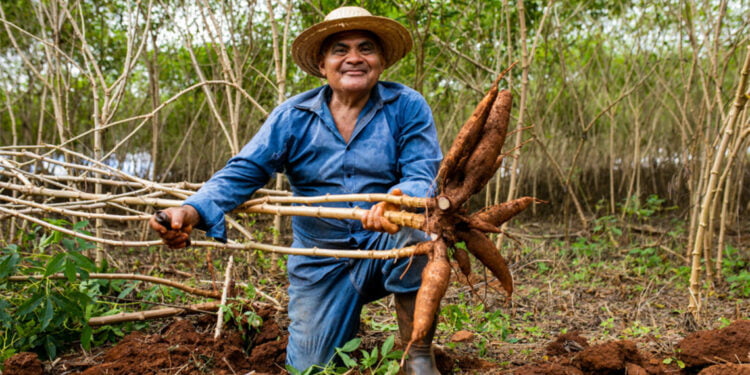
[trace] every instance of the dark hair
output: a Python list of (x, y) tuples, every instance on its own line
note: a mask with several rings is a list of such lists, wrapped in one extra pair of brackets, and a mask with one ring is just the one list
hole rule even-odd
[(368, 37), (374, 41), (381, 55), (383, 54), (383, 45), (380, 38), (373, 31), (356, 29), (354, 30), (348, 30), (332, 34), (325, 39), (321, 44), (319, 52), (319, 58), (324, 57), (326, 53), (333, 43), (337, 36), (341, 35), (342, 33), (353, 32), (359, 32), (363, 33)]

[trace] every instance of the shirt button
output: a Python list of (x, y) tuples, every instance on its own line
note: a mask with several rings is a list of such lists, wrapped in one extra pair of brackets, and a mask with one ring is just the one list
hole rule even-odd
[(346, 175), (347, 178), (351, 178), (352, 176), (353, 175), (349, 173), (347, 174)]

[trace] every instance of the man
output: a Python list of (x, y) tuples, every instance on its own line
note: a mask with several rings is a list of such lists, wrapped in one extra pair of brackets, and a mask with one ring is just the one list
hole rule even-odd
[[(248, 199), (253, 192), (266, 184), (276, 171), (284, 171), (296, 196), (316, 196), (328, 194), (385, 193), (427, 196), (431, 194), (441, 155), (430, 109), (420, 94), (400, 84), (378, 81), (382, 72), (411, 50), (411, 39), (407, 30), (394, 20), (374, 16), (360, 7), (342, 7), (331, 12), (324, 21), (302, 32), (293, 43), (292, 52), (295, 62), (307, 73), (326, 79), (329, 84), (296, 96), (277, 107), (251, 141), (182, 206), (165, 210), (171, 219), (171, 228), (165, 228), (152, 219), (151, 225), (171, 248), (185, 247), (193, 227), (206, 230), (208, 235), (226, 241), (224, 214)], [(288, 256), (290, 336), (287, 351), (287, 363), (298, 370), (324, 365), (332, 359), (337, 348), (356, 336), (362, 305), (394, 293), (401, 339), (406, 343), (410, 339), (415, 297), (426, 260), (423, 256), (410, 260), (339, 259), (301, 256)], [(400, 228), (383, 217), (385, 211), (398, 208), (383, 202), (373, 206), (361, 221), (303, 217), (292, 217), (293, 248), (362, 249), (394, 249), (427, 240), (425, 233), (409, 228)], [(411, 346), (405, 370), (411, 374), (438, 374), (431, 348), (435, 328), (425, 339)], [(329, 203), (336, 207), (354, 207), (353, 203)], [(358, 206), (367, 208), (369, 204), (361, 201)]]

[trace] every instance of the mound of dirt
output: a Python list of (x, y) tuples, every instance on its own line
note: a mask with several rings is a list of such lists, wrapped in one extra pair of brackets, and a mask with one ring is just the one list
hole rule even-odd
[(532, 364), (509, 370), (505, 373), (517, 375), (574, 375), (583, 374), (612, 375), (619, 374), (640, 375), (661, 375), (683, 373), (706, 375), (750, 375), (750, 320), (739, 320), (723, 329), (697, 332), (690, 335), (677, 344), (678, 357), (688, 368), (683, 371), (673, 362), (670, 367), (664, 363), (664, 359), (654, 358), (651, 354), (639, 350), (635, 342), (629, 340), (613, 341), (591, 346), (586, 339), (575, 332), (562, 335), (546, 346), (546, 352), (550, 357), (548, 362)]
[(677, 345), (678, 353), (678, 358), (684, 362), (687, 367), (697, 367), (710, 365), (723, 362), (732, 363), (745, 363), (750, 362), (750, 320), (739, 320), (720, 330), (704, 331), (700, 331), (689, 335)]
[(724, 364), (720, 365), (716, 365), (708, 367), (701, 371), (698, 375), (750, 375), (750, 365), (744, 364)]
[(10, 375), (39, 375), (43, 374), (43, 366), (36, 353), (24, 352), (13, 355), (4, 362), (4, 367), (5, 371), (1, 374)]
[(195, 323), (187, 319), (176, 320), (160, 333), (148, 335), (136, 331), (124, 337), (122, 341), (104, 353), (102, 362), (83, 371), (83, 375), (152, 374), (179, 373), (189, 374), (208, 373), (222, 375), (251, 372), (260, 373), (278, 373), (283, 367), (285, 356), (286, 339), (268, 310), (259, 312), (264, 319), (263, 325), (251, 340), (252, 346), (249, 357), (244, 348), (244, 341), (239, 331), (225, 331), (219, 339), (213, 339), (213, 332), (210, 328), (213, 318), (209, 316), (203, 317)]
[[(286, 331), (276, 322), (275, 310), (268, 308), (257, 312), (264, 320), (259, 330), (250, 330), (245, 341), (238, 331), (226, 331), (220, 339), (213, 340), (213, 317), (205, 316), (196, 320), (178, 319), (157, 333), (149, 334), (134, 331), (120, 342), (100, 355), (90, 356), (99, 363), (76, 364), (70, 361), (68, 368), (77, 367), (85, 375), (104, 374), (221, 374), (283, 374), (287, 339)], [(587, 339), (576, 332), (561, 335), (546, 346), (544, 361), (500, 371), (504, 374), (525, 375), (582, 375), (586, 374), (607, 375), (611, 374), (646, 375), (687, 374), (714, 375), (750, 375), (750, 321), (736, 321), (725, 329), (698, 332), (690, 335), (676, 345), (679, 359), (689, 367), (680, 370), (674, 360), (668, 365), (664, 364), (664, 358), (655, 358), (648, 352), (640, 350), (636, 342), (628, 340), (611, 341), (591, 346)], [(453, 349), (439, 347), (436, 351), (436, 360), (441, 373), (494, 373), (501, 368), (500, 364), (466, 355)], [(5, 361), (5, 375), (39, 375), (44, 373), (43, 367), (35, 353), (21, 353)], [(245, 344), (251, 348), (245, 351)]]
[(587, 348), (579, 354), (574, 362), (579, 364), (579, 368), (587, 372), (606, 373), (618, 373), (629, 364), (638, 366), (644, 361), (636, 345), (633, 341), (626, 340), (609, 342)]

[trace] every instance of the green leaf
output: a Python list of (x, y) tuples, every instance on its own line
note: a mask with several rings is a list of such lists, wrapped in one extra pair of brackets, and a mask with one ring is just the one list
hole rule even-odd
[(28, 300), (19, 307), (17, 314), (20, 318), (28, 314), (34, 310), (42, 303), (43, 299), (43, 295), (39, 292), (35, 294)]
[(45, 336), (44, 342), (44, 346), (48, 356), (50, 359), (54, 359), (56, 356), (56, 346), (52, 337), (52, 336), (47, 335), (49, 336)]
[(345, 366), (350, 367), (348, 368), (353, 368), (357, 366), (357, 362), (353, 359), (347, 354), (339, 349), (338, 354), (342, 360)]
[(400, 360), (403, 355), (403, 351), (401, 350), (394, 350), (396, 351), (392, 351), (386, 354), (384, 354), (384, 358), (387, 359), (398, 359)]
[(13, 323), (13, 319), (12, 319), (11, 315), (8, 314), (6, 310), (8, 309), (9, 305), (9, 303), (5, 300), (0, 299), (0, 321), (1, 325), (7, 329), (10, 329)]
[(70, 238), (63, 238), (60, 243), (68, 252), (72, 252), (77, 250), (77, 244), (75, 240)]
[(91, 346), (91, 343), (93, 334), (92, 329), (88, 324), (84, 324), (81, 334), (81, 343), (82, 347), (86, 350), (90, 350)]
[(132, 282), (129, 286), (119, 293), (117, 298), (124, 298), (130, 294), (140, 282), (138, 281), (134, 281), (136, 282)]
[(71, 283), (75, 281), (76, 277), (76, 267), (73, 261), (66, 261), (64, 265), (64, 274), (68, 280)]
[(365, 350), (361, 351), (362, 355), (362, 359), (360, 361), (362, 369), (363, 368), (370, 368), (376, 363), (378, 359), (377, 352), (377, 348), (375, 348), (372, 352), (368, 352)]
[(93, 243), (80, 238), (76, 238), (77, 246), (77, 251), (83, 251), (96, 248), (97, 246)]
[(80, 305), (67, 296), (63, 295), (53, 295), (49, 295), (53, 302), (53, 303), (58, 309), (58, 311), (63, 310), (59, 313), (55, 314), (55, 318), (53, 318), (53, 324), (55, 319), (59, 317), (70, 318), (77, 320), (82, 320), (83, 311), (82, 306), (85, 305)]
[(50, 297), (48, 296), (47, 296), (45, 304), (45, 308), (41, 321), (41, 330), (45, 330), (48, 326), (54, 315), (54, 308), (53, 303)]
[(78, 231), (86, 227), (89, 223), (89, 221), (87, 220), (82, 220), (84, 221), (80, 221), (74, 224), (72, 227), (73, 230)]
[(86, 270), (82, 268), (78, 268), (78, 272), (80, 275), (81, 282), (82, 281), (90, 280), (89, 279), (89, 272)]
[(385, 375), (395, 375), (400, 371), (400, 367), (399, 362), (395, 360), (390, 360), (387, 365), (387, 369), (385, 373)]
[(339, 349), (341, 351), (346, 353), (351, 352), (357, 349), (361, 343), (361, 339), (359, 338), (354, 338), (346, 343), (344, 346)]
[(392, 349), (394, 345), (395, 341), (395, 337), (394, 335), (390, 335), (385, 341), (382, 346), (382, 351), (383, 356), (387, 355)]
[(14, 251), (9, 254), (3, 257), (0, 263), (0, 279), (6, 278), (14, 273), (17, 265), (20, 261), (20, 255)]
[(96, 270), (96, 266), (94, 262), (90, 259), (82, 254), (77, 252), (73, 252), (68, 255), (75, 260), (76, 265), (83, 269), (94, 271)]
[(59, 272), (62, 271), (64, 265), (63, 263), (65, 260), (65, 253), (59, 253), (52, 258), (47, 264), (45, 270), (44, 276), (46, 277)]
[(293, 375), (300, 375), (301, 373), (300, 371), (290, 365), (286, 364), (285, 367), (288, 372)]
[(44, 219), (44, 221), (57, 226), (67, 227), (68, 226), (72, 224), (68, 221), (64, 219), (54, 219), (46, 218), (48, 219)]

